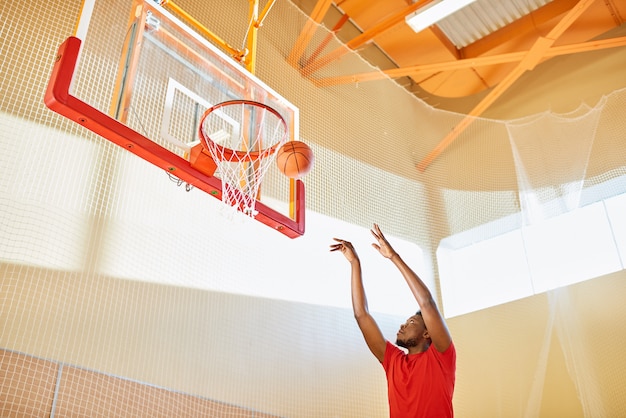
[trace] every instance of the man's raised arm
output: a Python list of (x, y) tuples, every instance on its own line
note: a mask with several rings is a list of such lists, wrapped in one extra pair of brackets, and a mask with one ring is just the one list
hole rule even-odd
[(353, 312), (358, 325), (370, 350), (381, 363), (383, 361), (386, 345), (386, 341), (373, 317), (369, 313), (366, 296), (362, 281), (362, 275), (360, 261), (358, 256), (351, 243), (342, 239), (334, 238), (337, 243), (331, 245), (330, 251), (341, 251), (350, 263), (351, 267), (351, 289)]
[(377, 242), (371, 245), (375, 248), (385, 257), (391, 260), (401, 273), (406, 281), (418, 304), (432, 343), (439, 352), (445, 352), (450, 345), (452, 341), (450, 333), (444, 320), (429, 289), (419, 277), (404, 261), (395, 251), (388, 242), (377, 224), (376, 223), (371, 231)]

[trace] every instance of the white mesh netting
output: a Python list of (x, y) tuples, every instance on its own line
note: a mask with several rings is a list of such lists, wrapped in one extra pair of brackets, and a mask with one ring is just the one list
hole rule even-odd
[[(382, 370), (365, 346), (350, 309), (347, 266), (327, 252), (333, 236), (353, 237), (361, 245), (367, 289), (382, 284), (369, 303), (385, 335), (393, 335), (409, 311), (401, 298), (406, 292), (394, 270), (375, 270), (368, 247), (370, 224), (378, 222), (389, 236), (408, 242), (424, 260), (417, 272), (432, 280), (439, 301), (445, 298), (436, 251), (441, 241), (453, 237), (466, 249), (513, 230), (528, 238), (537, 225), (598, 202), (618, 266), (594, 279), (550, 291), (539, 274), (529, 280), (535, 292), (496, 306), (486, 306), (448, 320), (459, 355), (454, 405), (458, 417), (517, 416), (617, 417), (626, 415), (624, 355), (626, 311), (622, 302), (625, 286), (620, 231), (626, 230), (617, 200), (624, 194), (626, 90), (603, 91), (588, 107), (573, 102), (569, 112), (550, 112), (503, 119), (476, 118), (424, 173), (414, 168), (465, 116), (437, 109), (417, 99), (391, 79), (320, 87), (310, 80), (375, 70), (351, 50), (314, 73), (304, 73), (285, 62), (308, 19), (292, 2), (277, 1), (259, 32), (256, 75), (300, 109), (300, 138), (315, 150), (316, 165), (304, 180), (308, 189), (306, 235), (293, 241), (248, 218), (242, 225), (225, 222), (219, 213), (221, 203), (197, 190), (180, 190), (161, 170), (44, 107), (43, 96), (59, 45), (73, 32), (82, 1), (63, 2), (7, 0), (0, 3), (0, 305), (0, 416), (51, 416), (378, 417), (387, 415), (386, 387)], [(122, 43), (128, 33), (129, 0), (95, 1), (94, 20), (81, 59), (73, 94), (105, 112), (109, 112)], [(153, 73), (138, 75), (137, 86), (143, 88), (128, 108), (128, 125), (152, 138), (161, 138), (155, 123), (167, 91), (154, 83), (157, 74), (171, 74), (190, 87), (200, 82), (197, 75), (148, 54), (141, 63)], [(179, 1), (180, 6), (233, 45), (243, 45), (249, 1)], [(451, 288), (467, 286), (466, 299), (479, 300), (487, 290), (507, 283), (508, 275), (472, 286), (501, 256), (484, 253), (475, 277), (462, 270)], [(281, 175), (268, 168), (261, 193), (279, 205), (288, 202)], [(527, 246), (518, 253), (544, 255), (550, 269), (548, 276), (560, 276), (565, 263), (549, 251)], [(172, 135), (186, 136), (192, 115), (172, 117)], [(550, 90), (537, 85), (525, 95), (548, 107)], [(318, 27), (304, 58), (328, 37), (328, 29)], [(619, 72), (625, 61), (623, 50), (613, 56)], [(333, 37), (326, 50), (344, 47)], [(229, 99), (218, 94), (211, 103)]]

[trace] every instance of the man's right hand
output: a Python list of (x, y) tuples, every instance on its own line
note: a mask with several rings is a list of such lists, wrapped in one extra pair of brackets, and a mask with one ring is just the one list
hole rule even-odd
[(341, 251), (342, 253), (349, 262), (358, 261), (358, 256), (351, 242), (347, 241), (337, 238), (332, 238), (338, 243), (330, 245), (330, 251)]

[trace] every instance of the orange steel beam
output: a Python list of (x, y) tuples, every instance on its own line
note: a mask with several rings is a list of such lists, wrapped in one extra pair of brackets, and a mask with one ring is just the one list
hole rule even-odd
[(404, 21), (406, 16), (434, 0), (418, 0), (418, 1), (393, 15), (389, 18), (375, 25), (350, 41), (345, 44), (345, 46), (340, 47), (311, 63), (301, 70), (305, 73), (312, 73), (349, 52), (349, 50), (353, 50), (368, 42), (378, 35), (384, 32), (399, 23)]
[(547, 56), (553, 57), (555, 56), (597, 50), (611, 48), (615, 47), (626, 46), (626, 36), (624, 37), (612, 38), (575, 44), (552, 47), (547, 51)]
[(423, 172), (474, 120), (474, 117), (478, 116), (492, 104), (525, 72), (534, 68), (545, 55), (550, 48), (554, 43), (567, 29), (572, 24), (576, 21), (595, 0), (580, 0), (556, 25), (546, 36), (538, 39), (526, 56), (511, 73), (510, 73), (484, 97), (482, 101), (463, 118), (462, 120), (424, 159), (417, 164), (417, 169)]
[(249, 0), (249, 26), (246, 35), (246, 50), (243, 56), (243, 62), (250, 73), (255, 74), (256, 64), (256, 55), (258, 39), (258, 30), (262, 25), (264, 20), (275, 2), (275, 0), (269, 0), (261, 12), (260, 14), (258, 0)]
[(258, 24), (257, 26), (259, 15), (258, 0), (249, 0), (249, 27), (246, 36), (246, 52), (243, 57), (243, 62), (247, 69), (251, 74), (255, 74), (256, 60), (256, 53), (258, 37)]
[(319, 0), (316, 4), (310, 16), (300, 34), (295, 42), (291, 51), (287, 58), (287, 62), (291, 64), (292, 66), (297, 67), (300, 59), (304, 53), (316, 30), (318, 25), (323, 19), (331, 5), (332, 0)]
[(254, 27), (258, 28), (262, 25), (270, 10), (274, 4), (276, 0), (269, 0), (259, 15)]
[(375, 80), (387, 78), (395, 78), (426, 73), (434, 73), (474, 67), (492, 65), (511, 62), (520, 62), (528, 52), (525, 51), (490, 56), (457, 60), (438, 63), (426, 64), (405, 67), (387, 70), (377, 71), (341, 76), (316, 79), (312, 80), (317, 86), (325, 86)]
[(215, 42), (234, 58), (240, 60), (245, 56), (245, 52), (236, 49), (228, 44), (227, 42), (210, 31), (203, 25), (173, 2), (170, 0), (162, 0), (162, 6), (166, 6), (181, 16), (192, 26), (198, 30), (203, 34)]
[(311, 56), (304, 61), (304, 66), (308, 65), (312, 61), (316, 59), (322, 52), (323, 50), (333, 38), (334, 34), (336, 34), (345, 24), (349, 20), (349, 16), (347, 14), (343, 14), (339, 21), (335, 25), (332, 30), (318, 46), (315, 50), (311, 55)]
[(619, 0), (606, 0), (605, 5), (609, 11), (616, 25), (619, 26), (624, 23), (626, 22), (626, 19), (620, 15), (619, 10), (616, 4), (616, 1), (621, 1)]
[(246, 50), (239, 50), (231, 46), (224, 40), (209, 30), (196, 19), (177, 5), (172, 0), (164, 0), (160, 3), (177, 13), (193, 27), (215, 42), (235, 59), (243, 63), (250, 72), (254, 75), (256, 62), (256, 51), (258, 36), (258, 31), (269, 11), (275, 2), (275, 0), (269, 0), (260, 14), (259, 13), (258, 0), (249, 0), (249, 24), (248, 31), (246, 35)]
[[(464, 59), (439, 63), (425, 64), (405, 67), (394, 69), (370, 72), (342, 76), (311, 79), (315, 85), (320, 87), (376, 80), (387, 78), (397, 78), (407, 76), (413, 76), (477, 67), (522, 61), (529, 51), (516, 52), (489, 56)], [(602, 49), (626, 46), (626, 37), (620, 37), (560, 46), (552, 46), (544, 52), (544, 58), (551, 58), (557, 56)]]

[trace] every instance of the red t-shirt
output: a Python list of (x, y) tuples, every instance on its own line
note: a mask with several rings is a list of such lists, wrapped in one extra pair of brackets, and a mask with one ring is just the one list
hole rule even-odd
[(394, 345), (387, 341), (383, 362), (383, 366), (387, 377), (390, 418), (435, 418), (441, 417), (449, 418), (453, 417), (452, 399), (455, 382), (456, 360), (456, 352), (453, 344), (443, 353), (438, 352), (432, 343), (425, 352), (409, 355)]

